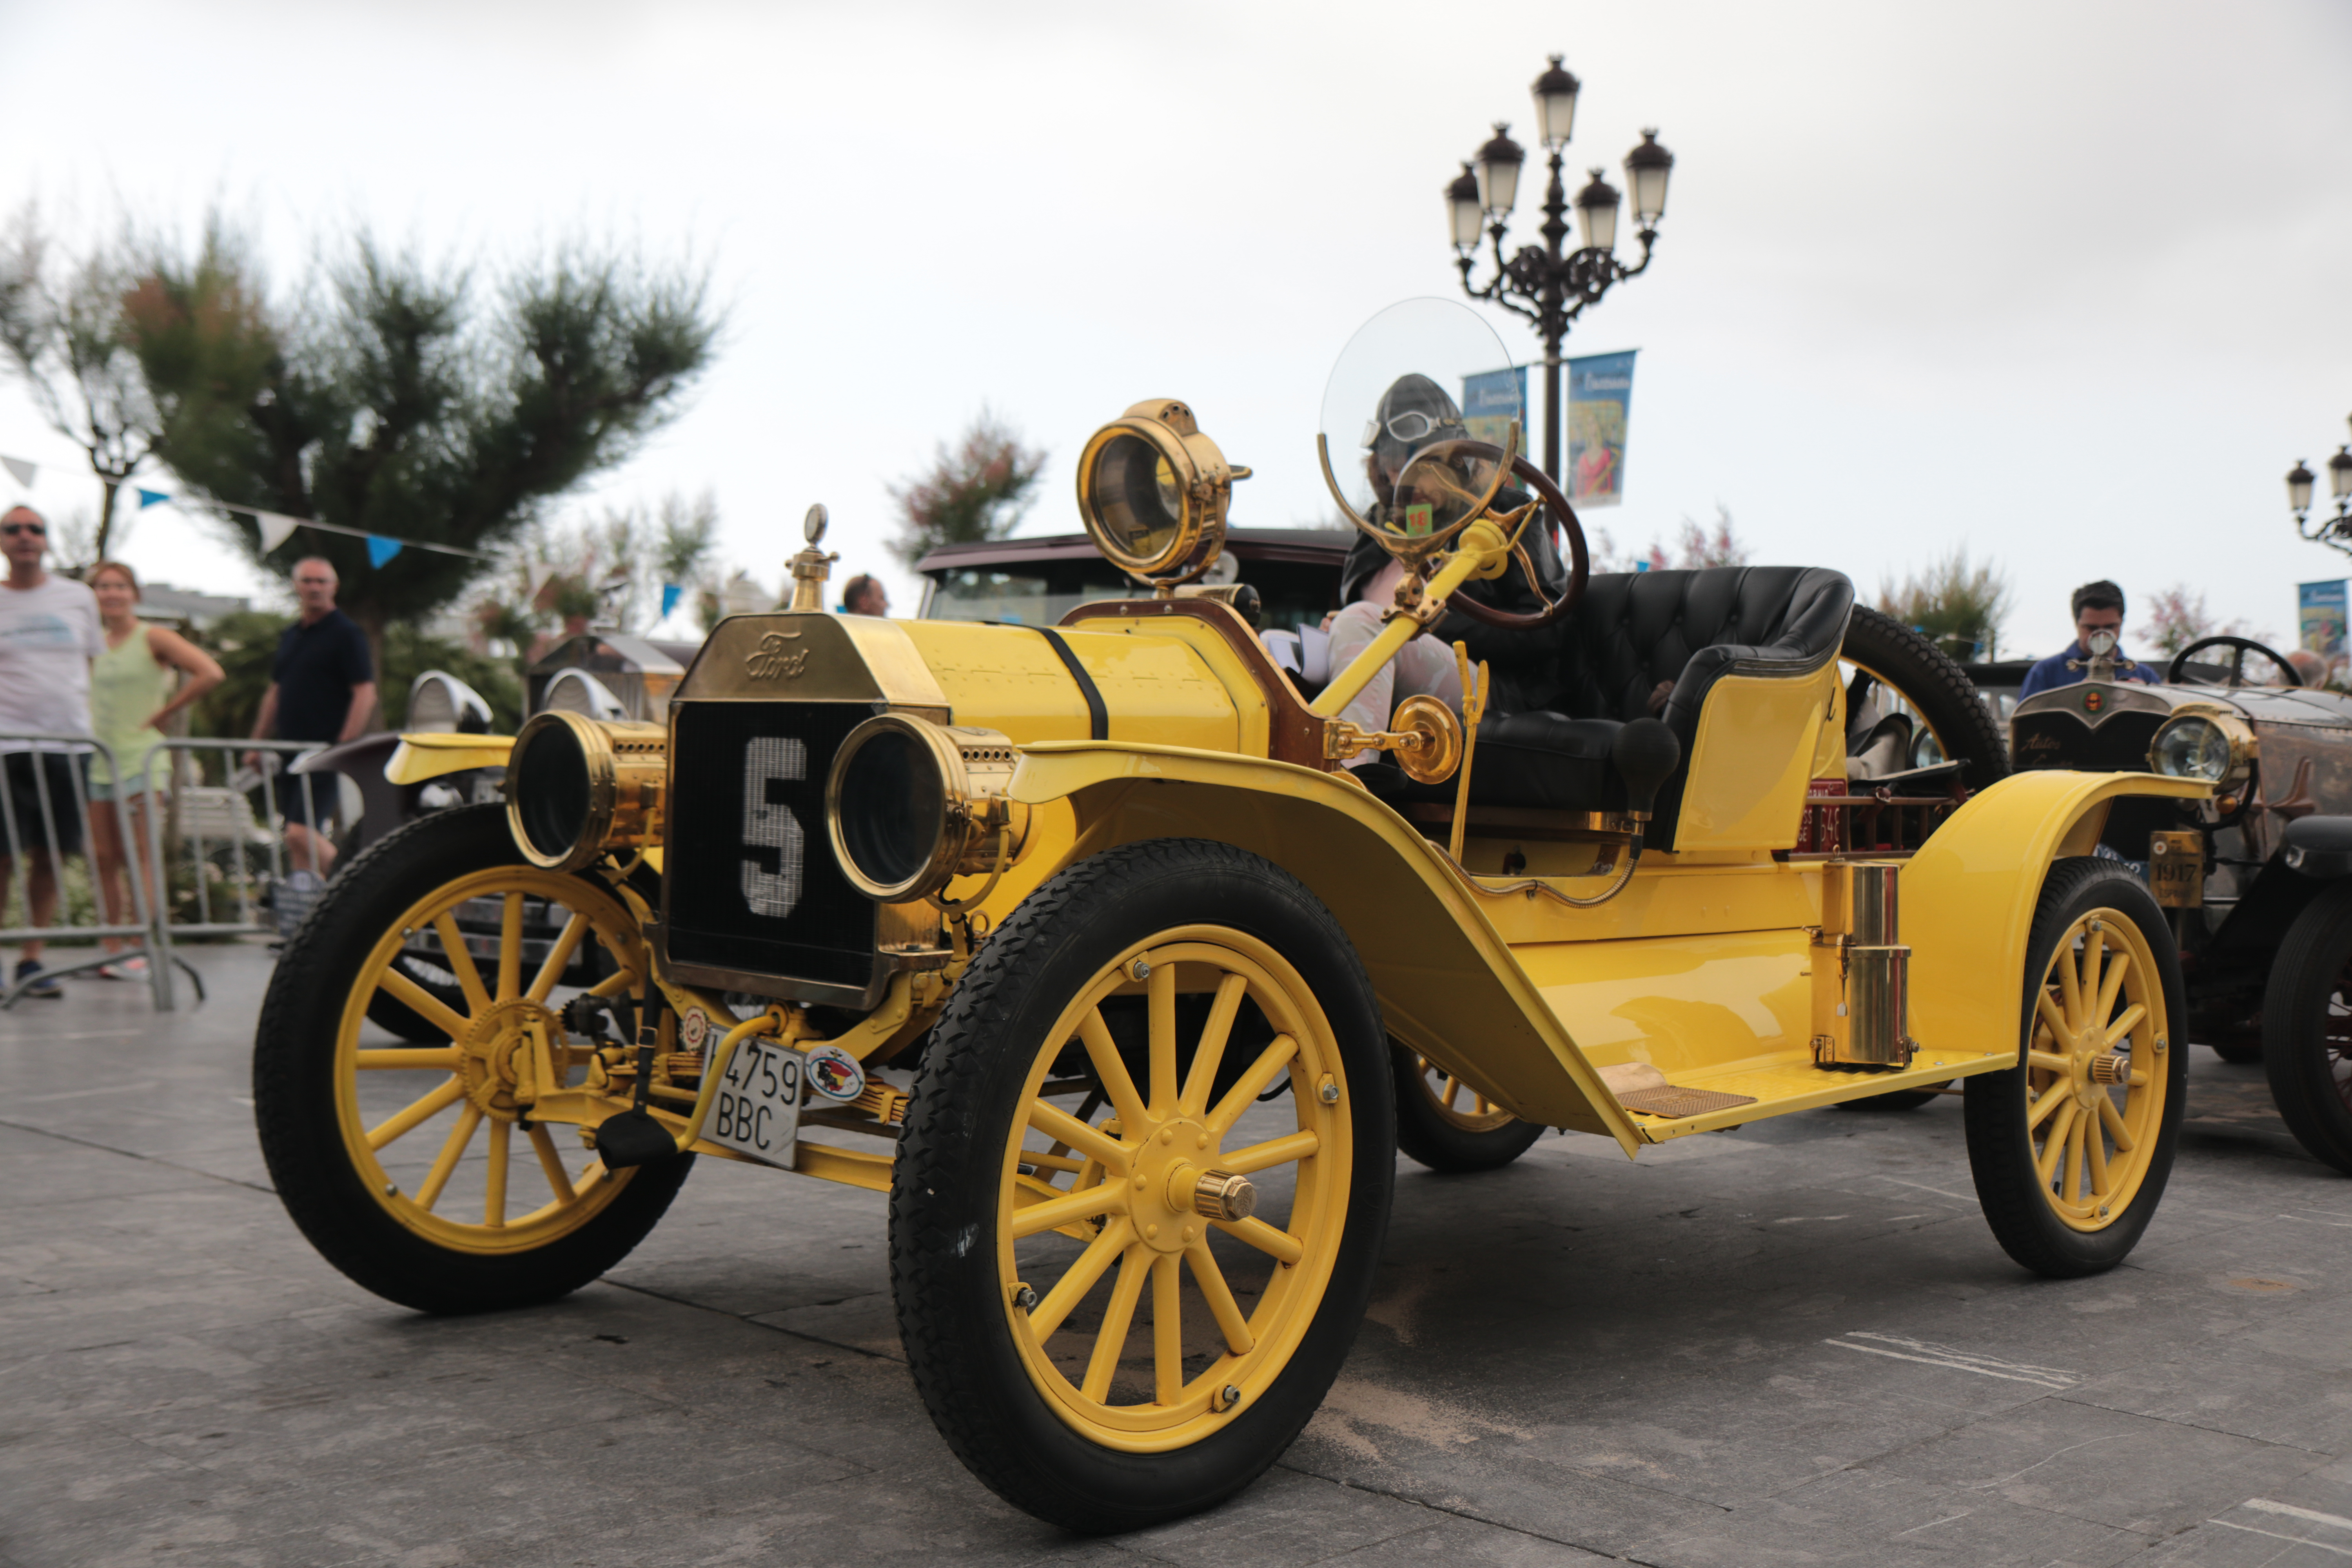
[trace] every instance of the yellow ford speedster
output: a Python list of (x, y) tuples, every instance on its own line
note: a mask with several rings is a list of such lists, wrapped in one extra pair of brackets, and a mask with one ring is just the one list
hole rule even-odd
[[(1183, 403), (1150, 400), (1096, 433), (1079, 459), (1080, 509), (1100, 550), (1159, 592), (1079, 608), (1056, 627), (891, 621), (820, 613), (824, 559), (812, 537), (795, 609), (723, 622), (684, 677), (663, 725), (541, 713), (513, 742), (506, 804), (441, 811), (389, 836), (337, 879), (282, 958), (256, 1045), (256, 1110), (277, 1189), (307, 1237), (356, 1282), (419, 1310), (467, 1311), (549, 1300), (608, 1269), (656, 1225), (698, 1157), (742, 1161), (888, 1193), (894, 1298), (913, 1374), (944, 1437), (982, 1480), (1020, 1507), (1079, 1531), (1132, 1528), (1217, 1503), (1259, 1476), (1302, 1428), (1344, 1361), (1372, 1289), (1399, 1149), (1457, 1169), (1503, 1163), (1548, 1126), (1643, 1148), (1790, 1111), (1964, 1082), (1969, 1152), (1993, 1236), (2025, 1268), (2061, 1277), (2112, 1267), (2141, 1235), (2165, 1185), (2183, 1095), (2184, 1005), (2173, 937), (2147, 889), (2093, 848), (2117, 798), (2199, 795), (2203, 784), (2147, 774), (2028, 773), (1929, 805), (1854, 781), (1841, 663), (1853, 595), (1833, 571), (1762, 568), (1588, 577), (1572, 510), (1538, 470), (1432, 419), (1376, 514), (1341, 501), (1402, 567), (1375, 638), (1309, 701), (1220, 590), (1202, 587), (1237, 477)], [(1404, 647), (1552, 526), (1576, 565), (1537, 610), (1475, 610), (1555, 630), (1571, 710), (1486, 711), (1488, 680), (1465, 668), (1456, 698), (1410, 697), (1370, 723), (1341, 717)], [(478, 763), (458, 737), (396, 755), (404, 777)], [(1370, 752), (1403, 784), (1377, 791), (1347, 764)]]

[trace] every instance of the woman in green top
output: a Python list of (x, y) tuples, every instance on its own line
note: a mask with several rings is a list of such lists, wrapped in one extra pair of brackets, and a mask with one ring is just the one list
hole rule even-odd
[[(173, 629), (140, 623), (135, 611), (142, 593), (132, 570), (117, 561), (96, 566), (88, 582), (98, 602), (107, 651), (92, 662), (90, 697), (93, 734), (111, 752), (116, 765), (110, 769), (105, 752), (92, 754), (89, 790), (93, 867), (108, 924), (124, 923), (134, 918), (127, 877), (134, 860), (143, 873), (149, 819), (145, 797), (157, 787), (167, 763), (157, 751), (165, 723), (220, 683), (225, 674), (217, 662)], [(129, 978), (145, 965), (135, 956), (124, 965), (107, 964), (95, 973), (105, 978)], [(110, 952), (122, 946), (120, 939), (102, 939)], [(131, 818), (126, 854), (125, 811)]]

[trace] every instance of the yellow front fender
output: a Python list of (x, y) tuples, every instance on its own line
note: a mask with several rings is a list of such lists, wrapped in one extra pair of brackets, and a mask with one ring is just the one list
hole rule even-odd
[(1033, 805), (1066, 798), (1077, 818), (1071, 863), (1124, 843), (1160, 837), (1194, 837), (1225, 842), (1263, 856), (1299, 878), (1338, 919), (1371, 975), (1389, 1030), (1527, 1121), (1614, 1136), (1630, 1156), (1643, 1140), (1551, 1011), (1445, 855), (1350, 780), (1292, 764), (1182, 747), (1064, 742), (1027, 746), (1010, 792)]
[(390, 783), (402, 785), (419, 783), (455, 773), (507, 764), (514, 742), (514, 737), (438, 732), (404, 733), (385, 765), (385, 776)]
[(2014, 1048), (2020, 1040), (2026, 949), (2037, 900), (2050, 864), (2055, 859), (2093, 854), (2113, 801), (2125, 795), (2204, 799), (2210, 790), (2200, 783), (2150, 774), (2036, 771), (2013, 775), (1976, 795), (1934, 833), (1900, 873), (1901, 931), (1910, 947), (1911, 1031), (1927, 1048), (1941, 1047), (1989, 1051)]

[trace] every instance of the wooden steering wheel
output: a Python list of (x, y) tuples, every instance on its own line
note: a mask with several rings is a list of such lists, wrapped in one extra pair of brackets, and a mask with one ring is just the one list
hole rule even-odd
[[(1570, 568), (1568, 584), (1558, 598), (1550, 598), (1524, 543), (1528, 529), (1535, 523), (1538, 504), (1535, 500), (1494, 520), (1507, 528), (1510, 550), (1535, 595), (1545, 604), (1537, 613), (1502, 611), (1459, 592), (1445, 605), (1476, 622), (1501, 628), (1533, 628), (1555, 624), (1574, 609), (1586, 589), (1590, 574), (1589, 550), (1580, 525), (1569, 502), (1547, 474), (1523, 456), (1511, 458), (1510, 471), (1534, 490), (1543, 509), (1561, 525), (1569, 549)], [(1414, 465), (1432, 458), (1441, 461), (1457, 454), (1496, 461), (1505, 457), (1502, 447), (1475, 440), (1457, 439), (1435, 444), (1414, 457)]]

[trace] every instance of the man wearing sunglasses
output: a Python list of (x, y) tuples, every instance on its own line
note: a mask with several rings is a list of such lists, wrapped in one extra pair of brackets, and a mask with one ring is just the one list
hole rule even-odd
[[(8, 563), (5, 592), (0, 592), (0, 773), (4, 772), (7, 817), (0, 823), (0, 908), (5, 907), (18, 854), (26, 858), (29, 923), (37, 928), (54, 924), (58, 903), (58, 857), (80, 853), (83, 789), (76, 770), (84, 745), (16, 738), (30, 733), (89, 734), (89, 665), (105, 650), (97, 603), (89, 586), (46, 572), (42, 563), (48, 543), (45, 521), (28, 507), (16, 506), (0, 517), (0, 552)], [(32, 982), (25, 994), (50, 1000), (62, 994), (55, 979), (38, 980), (43, 942), (28, 940), (23, 949), (15, 979)]]

